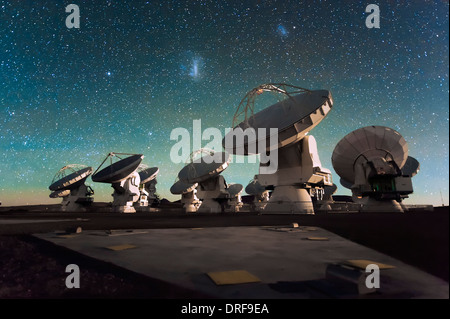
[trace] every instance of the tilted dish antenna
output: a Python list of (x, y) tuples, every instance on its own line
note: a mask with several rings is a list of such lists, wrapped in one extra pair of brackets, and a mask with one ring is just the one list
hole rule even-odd
[(413, 177), (414, 176), (419, 172), (420, 168), (420, 163), (414, 158), (410, 156), (409, 155), (405, 163), (405, 164), (401, 170), (402, 170), (402, 174), (404, 175)]
[[(286, 84), (269, 83), (259, 86), (248, 93), (241, 102), (233, 118), (233, 129), (227, 134), (222, 142), (225, 151), (238, 155), (261, 154), (260, 173), (257, 177), (260, 184), (266, 187), (274, 187), (273, 194), (262, 213), (314, 213), (311, 197), (323, 193), (323, 185), (331, 185), (331, 172), (321, 166), (314, 137), (306, 135), (322, 121), (332, 108), (333, 100), (330, 92), (326, 90), (310, 90)], [(268, 91), (278, 93), (284, 99), (254, 114), (255, 98), (263, 93)], [(236, 124), (241, 117), (245, 117), (240, 123)]]
[(235, 197), (241, 194), (243, 190), (243, 186), (242, 184), (232, 183), (233, 184), (228, 184), (227, 192), (229, 193), (231, 197)]
[(186, 181), (189, 183), (196, 183), (205, 181), (213, 177), (220, 175), (228, 166), (231, 158), (227, 152), (216, 152), (210, 149), (202, 148), (202, 149), (192, 152), (189, 157), (184, 168), (179, 172), (178, 176), (181, 180)]
[(243, 185), (235, 183), (228, 184), (228, 186), (227, 191), (229, 195), (228, 207), (229, 205), (229, 210), (233, 212), (239, 212), (243, 205), (241, 197), (241, 194), (244, 189)]
[[(403, 211), (400, 202), (409, 194), (413, 192), (411, 178), (418, 170), (419, 166), (417, 160), (408, 156), (408, 146), (401, 134), (391, 128), (383, 126), (368, 126), (356, 130), (348, 134), (337, 143), (332, 155), (332, 164), (336, 172), (341, 178), (341, 182), (348, 187), (350, 183), (354, 199), (360, 202), (364, 211)], [(409, 157), (409, 164), (404, 169)], [(405, 169), (405, 174), (401, 171)]]
[[(112, 207), (114, 212), (131, 213), (137, 212), (133, 206), (134, 203), (139, 200), (140, 193), (139, 189), (140, 181), (140, 176), (136, 171), (144, 157), (142, 154), (117, 153), (111, 152), (106, 157), (94, 173), (91, 179), (95, 182), (110, 183), (114, 191), (112, 195), (113, 197)], [(102, 168), (105, 163), (108, 165)]]
[[(239, 194), (233, 194), (228, 191), (229, 186), (221, 174), (228, 166), (231, 158), (228, 152), (217, 152), (203, 148), (192, 153), (189, 158), (185, 166), (179, 172), (178, 177), (180, 181), (189, 184), (198, 183), (198, 196), (203, 201), (198, 211), (203, 212), (217, 213), (224, 212), (238, 212), (242, 204)], [(236, 188), (233, 186), (232, 192)]]
[(196, 183), (187, 183), (180, 181), (177, 177), (177, 179), (173, 185), (171, 186), (170, 191), (172, 194), (177, 195), (186, 194), (191, 192), (199, 185)]
[(233, 117), (232, 127), (235, 127), (242, 123), (247, 127), (253, 127), (254, 124), (248, 123), (249, 119), (253, 118), (255, 110), (255, 104), (256, 98), (260, 95), (265, 92), (269, 92), (279, 94), (285, 97), (291, 97), (296, 94), (307, 92), (311, 90), (283, 83), (270, 83), (268, 84), (263, 84), (249, 91), (241, 101), (238, 106)]
[(178, 177), (170, 189), (170, 192), (175, 195), (182, 195), (181, 202), (186, 213), (198, 212), (197, 211), (201, 204), (201, 202), (196, 195), (197, 191), (196, 189), (198, 185), (197, 183), (188, 183), (180, 181)]
[(229, 197), (227, 190), (227, 185), (224, 178), (221, 174), (228, 166), (231, 158), (227, 152), (215, 152), (211, 150), (203, 148), (192, 153), (191, 154), (185, 166), (179, 172), (178, 177), (183, 183), (192, 184), (198, 183), (197, 189), (199, 198), (203, 201), (197, 212), (219, 213), (225, 211), (226, 202)]
[[(197, 196), (197, 192), (198, 182), (189, 182), (180, 180), (179, 175), (182, 172), (180, 171), (176, 178), (174, 183), (170, 189), (170, 192), (175, 195), (181, 195), (181, 202), (186, 213), (190, 213), (197, 212), (202, 203), (202, 202)], [(204, 155), (208, 155), (212, 156), (215, 152), (209, 149), (203, 148), (191, 153), (185, 162), (185, 165), (182, 169), (190, 176), (199, 175), (195, 172), (196, 168), (192, 163), (198, 160)]]
[(156, 179), (157, 175), (159, 172), (159, 168), (157, 167), (150, 167), (145, 164), (140, 164), (138, 167), (137, 171), (139, 175), (141, 180), (141, 184), (145, 184), (150, 182), (155, 179)]
[(159, 172), (159, 167), (150, 167), (147, 165), (142, 163), (137, 167), (137, 172), (140, 178), (140, 195), (139, 200), (134, 203), (135, 209), (142, 211), (148, 211), (150, 207), (156, 198), (156, 186), (157, 182), (156, 178)]
[(263, 210), (265, 207), (269, 199), (269, 191), (265, 186), (261, 185), (257, 179), (253, 178), (248, 184), (245, 189), (245, 192), (250, 195), (254, 196), (254, 198), (252, 208), (257, 211)]
[(93, 168), (79, 164), (71, 164), (63, 167), (56, 173), (49, 188), (52, 192), (49, 198), (62, 198), (63, 200), (61, 204), (63, 211), (72, 212), (81, 212), (86, 210), (86, 206), (92, 204), (93, 200), (92, 196), (94, 193), (91, 187), (85, 185), (85, 180), (92, 174)]
[(58, 190), (60, 191), (55, 191), (50, 194), (49, 197), (52, 198), (62, 198), (66, 197), (70, 195), (70, 190)]
[[(175, 195), (181, 195), (181, 202), (186, 213), (190, 213), (197, 212), (203, 202), (197, 197), (197, 192), (198, 182), (189, 182), (189, 180), (193, 178), (196, 180), (203, 180), (202, 178), (198, 178), (198, 176), (202, 175), (206, 172), (208, 175), (211, 169), (211, 177), (213, 178), (219, 174), (229, 165), (224, 163), (223, 167), (213, 165), (209, 168), (203, 167), (201, 163), (201, 158), (204, 156), (214, 156), (214, 151), (206, 148), (202, 148), (191, 153), (185, 162), (185, 166), (180, 170), (174, 183), (170, 189), (170, 192)], [(184, 180), (180, 179), (180, 174), (186, 175)], [(201, 168), (201, 172), (197, 172), (197, 168)], [(194, 165), (195, 161), (199, 164)]]
[(92, 174), (92, 167), (88, 167), (84, 165), (78, 164), (71, 164), (63, 167), (56, 173), (49, 187), (50, 191), (68, 190), (77, 188), (84, 183), (87, 178)]
[[(94, 173), (91, 179), (95, 182), (110, 183), (117, 183), (122, 181), (126, 179), (137, 170), (138, 167), (144, 157), (142, 154), (136, 154), (120, 153), (110, 152), (103, 161)], [(109, 159), (109, 165), (105, 167), (101, 170), (100, 169)], [(114, 162), (115, 159), (118, 159), (118, 161)]]

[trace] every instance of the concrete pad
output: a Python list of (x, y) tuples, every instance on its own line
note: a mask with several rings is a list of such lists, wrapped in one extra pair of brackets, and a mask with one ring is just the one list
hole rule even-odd
[[(344, 298), (359, 296), (346, 293), (339, 287), (334, 286), (325, 280), (327, 265), (331, 263), (341, 263), (347, 260), (372, 260), (397, 267), (381, 272), (381, 286), (377, 293), (377, 297), (390, 298), (449, 298), (449, 287), (447, 282), (383, 254), (345, 239), (321, 228), (316, 228), (313, 234), (317, 237), (327, 237), (328, 241), (303, 240), (307, 235), (303, 232), (267, 231), (267, 227), (215, 227), (198, 230), (192, 229), (146, 229), (146, 233), (123, 237), (98, 236), (99, 231), (85, 231), (76, 237), (68, 239), (55, 238), (53, 233), (35, 235), (35, 236), (101, 260), (106, 261), (145, 275), (208, 294), (215, 298), (229, 298), (233, 299), (246, 298), (309, 298), (313, 297)], [(262, 281), (258, 283), (217, 286), (206, 273), (237, 270), (244, 269)], [(105, 249), (105, 247), (125, 244), (133, 245), (138, 247), (117, 252)]]

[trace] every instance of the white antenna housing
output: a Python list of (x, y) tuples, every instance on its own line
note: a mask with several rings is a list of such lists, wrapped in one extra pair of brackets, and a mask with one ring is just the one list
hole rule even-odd
[(188, 162), (184, 168), (179, 172), (178, 177), (181, 182), (188, 184), (198, 184), (197, 189), (197, 195), (202, 201), (202, 202), (197, 212), (209, 213), (238, 212), (242, 204), (240, 194), (241, 190), (237, 191), (236, 186), (229, 190), (229, 187), (221, 173), (227, 168), (230, 160), (230, 155), (226, 152), (216, 152), (203, 148), (192, 153)]
[(186, 213), (193, 213), (197, 212), (202, 202), (198, 198), (196, 195), (197, 191), (196, 188), (198, 185), (197, 183), (191, 184), (187, 183), (177, 180), (172, 186), (170, 190), (172, 194), (177, 195), (182, 195), (181, 202)]
[(88, 167), (84, 165), (76, 164), (70, 164), (60, 169), (55, 175), (49, 188), (53, 192), (48, 196), (51, 198), (62, 198), (61, 210), (67, 212), (82, 212), (86, 211), (86, 206), (91, 205), (93, 201), (93, 197), (94, 192), (90, 186), (86, 186), (85, 183), (86, 179), (92, 174), (92, 167)]
[[(263, 84), (249, 92), (239, 106), (233, 121), (233, 130), (229, 132), (222, 142), (225, 150), (237, 155), (247, 155), (251, 154), (250, 150), (259, 150), (258, 143), (265, 143), (265, 152), (278, 149), (278, 170), (272, 174), (263, 174), (264, 165), (260, 164), (260, 173), (256, 177), (259, 183), (268, 189), (273, 188), (272, 194), (262, 213), (314, 214), (311, 196), (321, 196), (324, 185), (332, 185), (331, 172), (321, 166), (315, 138), (306, 134), (324, 119), (331, 109), (333, 104), (331, 93), (326, 90), (313, 91), (285, 84)], [(266, 91), (276, 92), (283, 95), (285, 99), (254, 114), (254, 101), (255, 97)], [(234, 130), (239, 129), (253, 128), (256, 135), (256, 138), (241, 139), (230, 148), (226, 143), (233, 138)], [(271, 140), (271, 130), (276, 129), (278, 133), (278, 138), (274, 144)], [(245, 114), (244, 120), (235, 126), (236, 118)]]
[(390, 128), (382, 126), (368, 126), (353, 131), (340, 140), (333, 151), (332, 162), (335, 171), (341, 178), (344, 187), (350, 187), (352, 191), (354, 201), (362, 204), (362, 211), (375, 211), (402, 212), (401, 201), (413, 192), (411, 177), (418, 173), (419, 165), (417, 160), (408, 156), (408, 147), (404, 138), (396, 131)]
[[(97, 169), (91, 179), (95, 182), (110, 183), (114, 191), (113, 195), (112, 210), (114, 212), (129, 213), (135, 213), (134, 203), (139, 200), (140, 194), (139, 186), (141, 181), (140, 176), (136, 171), (144, 156), (141, 154), (134, 154), (118, 153), (110, 152), (105, 159)], [(101, 170), (100, 169), (103, 165), (109, 158), (111, 164)], [(113, 163), (113, 159), (119, 158), (119, 161)], [(129, 156), (125, 158), (121, 158), (122, 154)]]
[(156, 198), (156, 186), (157, 182), (156, 178), (159, 171), (159, 167), (150, 167), (144, 164), (140, 164), (137, 171), (140, 177), (140, 184), (139, 188), (140, 194), (139, 198), (134, 204), (136, 210), (143, 211), (150, 211), (150, 207)]
[(229, 197), (228, 205), (229, 207), (229, 211), (234, 212), (239, 212), (243, 205), (242, 201), (241, 194), (243, 190), (243, 185), (239, 184), (228, 184), (227, 193), (228, 191)]
[(263, 210), (265, 207), (269, 199), (269, 192), (266, 188), (266, 187), (262, 185), (258, 182), (257, 178), (257, 174), (249, 183), (245, 188), (245, 192), (250, 195), (253, 195), (254, 197), (252, 205), (252, 210), (259, 211)]

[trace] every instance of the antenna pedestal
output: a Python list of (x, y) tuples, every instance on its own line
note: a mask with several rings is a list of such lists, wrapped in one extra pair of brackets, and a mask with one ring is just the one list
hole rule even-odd
[(269, 193), (267, 190), (260, 194), (254, 195), (253, 207), (252, 208), (256, 211), (260, 211), (264, 210), (269, 200)]
[(228, 200), (227, 205), (226, 211), (229, 212), (239, 212), (243, 206), (241, 195), (236, 195), (238, 196), (233, 197)]
[(151, 206), (156, 199), (156, 186), (157, 182), (156, 178), (145, 184), (145, 190), (148, 194), (147, 198), (148, 202), (148, 206)]
[(407, 176), (400, 176), (400, 172), (396, 172), (395, 162), (386, 162), (384, 158), (373, 157), (373, 159), (360, 163), (356, 162), (354, 170), (355, 172), (355, 183), (351, 188), (353, 194), (357, 197), (363, 197), (359, 201), (362, 205), (361, 211), (366, 212), (381, 212), (385, 211), (398, 212), (403, 212), (403, 209), (399, 202), (413, 191), (412, 186), (411, 177)]
[(408, 155), (408, 146), (404, 138), (396, 131), (388, 127), (380, 126), (368, 126), (353, 131), (340, 140), (333, 151), (332, 160), (333, 166), (336, 172), (341, 178), (341, 184), (345, 187), (351, 189), (354, 201), (362, 206), (360, 212), (403, 212), (400, 202), (413, 192), (411, 178), (416, 175), (419, 170), (420, 165), (418, 161)]
[(256, 179), (264, 186), (274, 186), (274, 190), (267, 204), (262, 213), (307, 214), (314, 214), (314, 209), (310, 194), (322, 194), (321, 189), (326, 185), (332, 185), (331, 177), (331, 173), (328, 169), (322, 168), (317, 150), (317, 146), (313, 136), (306, 136), (300, 142), (290, 146), (278, 149), (278, 169), (276, 173), (272, 174), (259, 174)]
[(126, 213), (135, 213), (134, 203), (139, 200), (140, 194), (139, 188), (140, 180), (139, 174), (135, 172), (126, 179), (118, 183), (113, 183), (112, 186), (114, 190), (113, 196), (112, 209), (113, 212)]
[(83, 184), (79, 187), (71, 190), (69, 195), (64, 197), (61, 204), (61, 210), (64, 212), (85, 212), (87, 206), (93, 203), (92, 191), (89, 187)]
[(134, 203), (134, 208), (136, 212), (150, 212), (153, 210), (152, 209), (149, 204), (149, 197), (148, 193), (144, 187), (142, 186), (141, 185), (140, 190), (139, 199), (135, 202)]
[(141, 184), (139, 188), (139, 199), (134, 204), (136, 211), (143, 212), (157, 211), (157, 209), (151, 207), (154, 202), (157, 198), (156, 191), (156, 186), (157, 182), (156, 177), (159, 172), (159, 168), (155, 167), (151, 168), (144, 164), (140, 164), (137, 171), (139, 175)]
[(64, 197), (61, 203), (61, 211), (64, 212), (84, 212), (87, 210), (86, 209), (83, 205), (75, 203), (78, 198), (77, 196), (69, 195)]
[(244, 205), (243, 206), (242, 200), (241, 193), (243, 190), (243, 186), (240, 184), (228, 184), (227, 189), (228, 195), (225, 207), (225, 212), (228, 212), (235, 213), (239, 212)]
[(377, 200), (373, 198), (367, 197), (366, 197), (361, 200), (363, 204), (361, 208), (361, 212), (400, 212), (398, 213), (404, 212), (404, 211), (400, 203), (395, 200)]
[(92, 167), (88, 167), (80, 164), (70, 164), (61, 168), (55, 176), (49, 188), (53, 193), (50, 194), (50, 198), (62, 198), (61, 209), (64, 212), (82, 212), (86, 211), (86, 206), (92, 204), (93, 200), (92, 196), (94, 193), (91, 187), (87, 186), (84, 184), (86, 180), (92, 173)]
[(264, 209), (269, 199), (269, 192), (266, 188), (261, 185), (257, 179), (257, 176), (255, 176), (252, 181), (248, 184), (245, 190), (249, 195), (253, 195), (254, 196), (253, 201), (250, 206), (250, 210), (252, 211), (256, 211), (258, 212)]
[(146, 190), (144, 186), (141, 186), (139, 190), (140, 190), (140, 195), (138, 201), (135, 202), (134, 205), (136, 208), (136, 209), (144, 207), (144, 208), (149, 206), (149, 199), (148, 201), (149, 194)]
[(197, 212), (199, 208), (202, 203), (198, 198), (196, 195), (197, 191), (195, 188), (193, 191), (187, 193), (183, 193), (182, 195), (181, 202), (182, 203), (186, 213), (193, 213)]
[(223, 212), (221, 203), (219, 203), (216, 199), (210, 198), (206, 198), (202, 200), (202, 203), (197, 211), (197, 212), (202, 213), (221, 213)]
[(315, 208), (317, 211), (321, 211), (323, 212), (332, 210), (332, 204), (334, 204), (334, 200), (332, 196), (336, 191), (337, 187), (334, 183), (331, 187), (329, 186), (324, 187), (323, 192), (317, 199), (315, 203)]
[(143, 185), (140, 186), (139, 191), (139, 198), (134, 204), (136, 210), (143, 211), (149, 211), (150, 206), (151, 206), (156, 199), (156, 180), (153, 180), (147, 184)]
[(198, 184), (198, 197), (202, 199), (202, 203), (197, 212), (204, 213), (221, 213), (225, 211), (225, 202), (228, 196), (228, 192), (226, 190), (226, 183), (224, 177), (219, 175)]
[(332, 204), (335, 202), (331, 199), (325, 199), (323, 200), (317, 201), (317, 206), (316, 210), (324, 212), (324, 211), (328, 211), (332, 210), (331, 204)]
[(302, 188), (298, 188), (294, 186), (277, 186), (273, 192), (271, 196), (262, 213), (277, 214), (275, 213), (284, 214), (314, 214), (314, 210), (310, 195), (307, 190)]
[(177, 195), (181, 194), (181, 203), (186, 213), (193, 213), (197, 212), (202, 202), (198, 198), (196, 195), (197, 193), (196, 187), (198, 186), (198, 183), (184, 183), (179, 180), (173, 184), (170, 190), (171, 193)]

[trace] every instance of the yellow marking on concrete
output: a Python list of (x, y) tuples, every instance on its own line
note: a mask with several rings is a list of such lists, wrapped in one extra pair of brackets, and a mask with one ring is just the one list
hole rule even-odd
[(216, 285), (228, 285), (237, 284), (252, 283), (261, 282), (261, 280), (257, 277), (245, 270), (236, 270), (232, 271), (210, 272), (206, 274), (213, 280)]
[(130, 249), (138, 247), (137, 246), (129, 244), (121, 244), (123, 245), (109, 246), (105, 248), (115, 251), (120, 251)]
[(305, 239), (309, 240), (314, 241), (327, 241), (330, 239), (327, 237), (308, 237)]
[(383, 269), (389, 269), (396, 268), (395, 266), (381, 263), (369, 260), (347, 260), (343, 262), (343, 264), (357, 268), (365, 270), (368, 265), (370, 264), (374, 264), (378, 266), (380, 270)]

